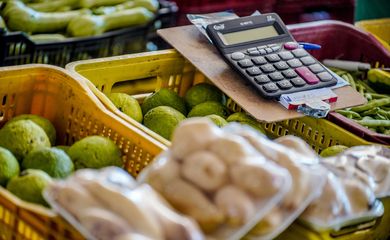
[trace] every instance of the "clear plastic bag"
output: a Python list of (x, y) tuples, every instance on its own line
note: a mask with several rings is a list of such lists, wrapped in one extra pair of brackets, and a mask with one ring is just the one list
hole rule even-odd
[(135, 185), (134, 179), (122, 169), (111, 167), (100, 171), (88, 169), (80, 170), (66, 180), (57, 181), (51, 185), (44, 193), (45, 198), (52, 207), (56, 211), (77, 229), (82, 235), (88, 239), (96, 240), (117, 239), (131, 239), (136, 235), (145, 239), (182, 239), (201, 240), (205, 238), (194, 221), (175, 212), (171, 206), (155, 191), (149, 185)]
[(177, 127), (173, 137), (172, 145), (170, 150), (158, 156), (152, 164), (142, 171), (137, 180), (142, 183), (148, 183), (158, 191), (179, 211), (195, 219), (199, 224), (208, 237), (220, 239), (240, 239), (274, 207), (280, 202), (291, 187), (291, 176), (285, 169), (270, 161), (257, 151), (243, 138), (220, 129), (207, 119), (193, 118), (185, 121)]
[(226, 130), (240, 135), (250, 142), (254, 148), (265, 155), (269, 160), (273, 161), (288, 170), (292, 178), (292, 187), (289, 192), (279, 204), (261, 221), (251, 230), (247, 236), (250, 239), (273, 239), (287, 228), (305, 209), (315, 198), (319, 196), (326, 180), (326, 170), (318, 164), (318, 157), (308, 145), (301, 140), (292, 136), (284, 137), (278, 140), (283, 143), (283, 145), (270, 140), (248, 126), (232, 123), (225, 127)]
[(320, 232), (327, 230), (338, 230), (344, 227), (368, 221), (379, 217), (383, 214), (384, 210), (382, 203), (376, 199), (373, 193), (368, 186), (361, 182), (352, 178), (340, 178), (329, 171), (327, 175), (327, 180), (324, 188), (320, 196), (313, 201), (300, 217), (300, 220), (311, 228)]
[(359, 146), (350, 148), (335, 157), (325, 158), (321, 160), (322, 164), (327, 167), (337, 175), (348, 177), (354, 177), (367, 184), (374, 192), (376, 197), (381, 198), (390, 196), (390, 149), (383, 146), (375, 145), (370, 146)]

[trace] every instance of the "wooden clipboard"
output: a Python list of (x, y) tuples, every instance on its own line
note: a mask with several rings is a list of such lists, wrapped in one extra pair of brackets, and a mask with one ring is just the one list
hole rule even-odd
[[(158, 34), (177, 50), (213, 83), (232, 99), (241, 107), (259, 121), (272, 122), (295, 118), (304, 116), (294, 111), (286, 109), (276, 101), (267, 100), (258, 95), (255, 90), (251, 88), (250, 84), (246, 82), (225, 62), (216, 49), (196, 27), (192, 25), (170, 28), (158, 30)], [(338, 101), (331, 104), (332, 110), (341, 109), (366, 103), (366, 99), (362, 96), (350, 86), (346, 86), (333, 90), (338, 96)]]

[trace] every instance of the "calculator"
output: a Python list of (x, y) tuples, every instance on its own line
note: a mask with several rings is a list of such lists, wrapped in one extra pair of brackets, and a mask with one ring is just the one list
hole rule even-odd
[(208, 25), (206, 31), (208, 35), (227, 63), (245, 79), (250, 82), (263, 97), (270, 99), (279, 99), (281, 95), (291, 93), (332, 86), (337, 83), (337, 79), (318, 61), (313, 57), (296, 42), (278, 15), (274, 13), (244, 17)]

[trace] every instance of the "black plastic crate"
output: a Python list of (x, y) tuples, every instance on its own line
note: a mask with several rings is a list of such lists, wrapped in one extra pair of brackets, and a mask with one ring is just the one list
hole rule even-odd
[(68, 63), (74, 61), (133, 53), (145, 51), (148, 41), (157, 41), (155, 33), (156, 29), (173, 26), (176, 21), (177, 6), (174, 2), (168, 1), (160, 1), (160, 8), (155, 18), (150, 23), (140, 26), (132, 27), (108, 32), (98, 36), (75, 38), (69, 38), (63, 41), (58, 42), (40, 43), (36, 43), (31, 40), (28, 35), (22, 32), (8, 32), (2, 31), (0, 34), (0, 66), (7, 66), (34, 63), (42, 63), (55, 65), (63, 67)]

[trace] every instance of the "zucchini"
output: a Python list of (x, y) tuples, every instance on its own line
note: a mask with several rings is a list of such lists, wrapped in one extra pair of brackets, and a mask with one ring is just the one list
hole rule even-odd
[(106, 15), (95, 16), (89, 15), (83, 15), (73, 19), (69, 24), (67, 31), (70, 36), (76, 37), (89, 36), (93, 36), (98, 35), (111, 30), (128, 27), (135, 25), (139, 25), (144, 24), (148, 22), (154, 17), (153, 13), (142, 7), (136, 7), (138, 8), (127, 9), (122, 11), (116, 12)]
[(65, 12), (57, 12), (51, 13), (39, 12), (32, 9), (26, 6), (23, 2), (17, 1), (7, 2), (3, 12), (5, 19), (7, 25), (10, 30), (15, 31), (22, 31), (28, 33), (42, 33), (59, 32), (63, 30), (67, 27), (69, 23), (72, 19), (84, 14), (90, 13), (90, 10), (86, 9), (77, 10)]

